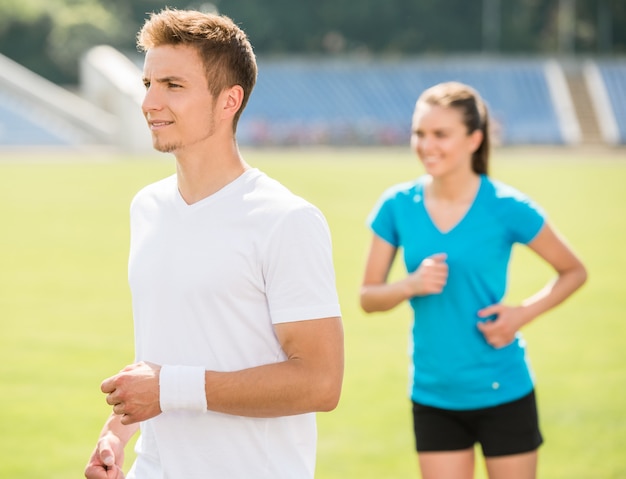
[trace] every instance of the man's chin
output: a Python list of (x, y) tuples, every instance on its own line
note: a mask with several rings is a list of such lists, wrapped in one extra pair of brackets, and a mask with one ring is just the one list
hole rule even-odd
[(165, 153), (172, 153), (179, 149), (179, 145), (177, 144), (173, 144), (161, 143), (157, 141), (153, 141), (153, 148), (157, 151)]

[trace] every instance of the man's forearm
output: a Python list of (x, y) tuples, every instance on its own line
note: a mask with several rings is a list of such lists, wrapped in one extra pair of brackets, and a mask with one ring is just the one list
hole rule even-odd
[(122, 424), (121, 420), (123, 416), (112, 413), (105, 423), (101, 431), (100, 436), (101, 438), (107, 434), (112, 434), (118, 438), (121, 444), (126, 445), (139, 429), (139, 424), (135, 423), (126, 425)]
[(325, 318), (325, 319), (287, 323), (276, 326), (276, 332), (287, 357), (285, 361), (232, 372), (205, 371), (205, 393), (208, 410), (249, 417), (271, 417), (292, 415), (320, 411), (329, 411), (336, 407), (341, 391), (344, 367), (343, 329), (340, 318)]

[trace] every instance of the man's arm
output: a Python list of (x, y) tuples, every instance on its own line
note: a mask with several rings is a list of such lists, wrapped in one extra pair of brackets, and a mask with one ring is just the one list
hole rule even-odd
[(121, 421), (122, 416), (112, 414), (104, 425), (98, 441), (85, 469), (85, 477), (88, 479), (123, 479), (124, 477), (122, 470), (124, 459), (124, 449), (131, 437), (135, 434), (138, 429), (138, 425), (123, 425)]
[[(344, 362), (343, 327), (339, 317), (275, 324), (275, 332), (287, 357), (285, 361), (232, 372), (205, 371), (205, 391), (207, 408), (213, 411), (251, 417), (272, 417), (292, 415), (318, 411), (328, 411), (335, 408), (339, 400), (343, 378)], [(120, 424), (130, 424), (156, 416), (162, 411), (159, 402), (159, 378), (160, 366), (144, 363), (140, 363), (126, 368), (118, 374), (104, 381), (101, 390), (107, 394), (107, 402), (113, 406), (114, 413), (120, 415)]]
[(209, 371), (205, 373), (205, 386), (208, 409), (219, 412), (252, 417), (270, 417), (291, 415), (317, 411), (330, 411), (336, 407), (339, 400), (343, 378), (344, 363), (343, 332), (341, 319), (337, 317), (285, 323), (275, 325), (277, 337), (287, 357), (287, 361), (234, 372), (224, 373)]

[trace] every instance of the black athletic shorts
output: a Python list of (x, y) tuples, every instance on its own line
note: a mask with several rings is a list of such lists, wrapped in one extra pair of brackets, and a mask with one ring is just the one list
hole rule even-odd
[(531, 393), (517, 400), (497, 406), (480, 409), (459, 411), (435, 408), (413, 402), (414, 431), (417, 452), (451, 451), (472, 448), (475, 443), (480, 443), (485, 457), (501, 456), (529, 452), (538, 448), (543, 441), (539, 427), (535, 395), (533, 390)]

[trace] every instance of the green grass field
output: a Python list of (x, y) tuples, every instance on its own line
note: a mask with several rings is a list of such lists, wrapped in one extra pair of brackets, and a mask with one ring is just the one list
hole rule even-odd
[[(173, 160), (158, 156), (143, 158), (108, 158), (102, 154), (85, 162), (60, 156), (14, 155), (4, 153), (0, 159), (0, 475), (8, 479), (65, 479), (82, 477), (82, 471), (109, 410), (99, 389), (100, 382), (133, 359), (132, 321), (126, 275), (129, 200), (140, 187), (173, 172)], [(528, 326), (525, 331), (536, 375), (541, 424), (546, 441), (540, 452), (540, 477), (548, 479), (614, 479), (626, 477), (626, 320), (626, 151), (499, 150), (494, 160), (493, 175), (525, 191), (545, 207), (551, 219), (585, 261), (591, 277), (587, 285), (568, 302)], [(332, 230), (337, 278), (346, 331), (346, 373), (342, 400), (335, 412), (318, 415), (319, 431), (318, 479), (419, 478), (413, 446), (407, 388), (409, 310), (406, 305), (386, 314), (364, 315), (358, 307), (358, 291), (370, 236), (363, 221), (384, 187), (420, 174), (421, 168), (408, 149), (318, 150), (243, 150), (248, 162), (275, 177), (324, 210)], [(521, 247), (514, 254), (509, 300), (516, 301), (540, 288), (551, 272)], [(482, 465), (477, 465), (477, 478), (485, 477)]]

